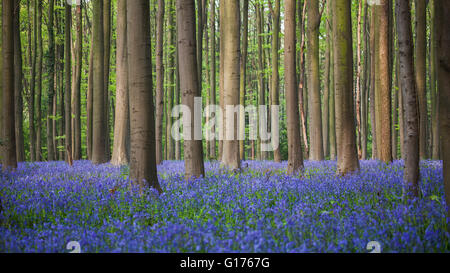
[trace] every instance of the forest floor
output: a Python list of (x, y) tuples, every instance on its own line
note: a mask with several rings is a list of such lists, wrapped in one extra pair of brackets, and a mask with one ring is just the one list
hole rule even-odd
[(2, 209), (0, 216), (0, 252), (69, 252), (66, 247), (70, 241), (78, 241), (82, 252), (361, 252), (369, 252), (366, 245), (372, 241), (378, 242), (382, 252), (450, 252), (450, 236), (446, 229), (449, 224), (446, 216), (441, 161), (422, 161), (421, 166), (421, 199), (405, 201), (402, 197), (403, 161), (397, 161), (388, 165), (373, 161), (361, 161), (361, 171), (345, 177), (335, 176), (336, 161), (305, 162), (305, 172), (301, 177), (286, 175), (286, 163), (246, 161), (242, 173), (231, 173), (220, 168), (218, 162), (206, 162), (206, 178), (185, 182), (183, 178), (184, 162), (165, 162), (157, 168), (164, 194), (157, 196), (151, 191), (143, 195), (138, 195), (138, 189), (129, 189), (128, 168), (109, 165), (94, 166), (89, 161), (77, 161), (72, 168), (62, 162), (38, 163), (21, 163), (14, 173), (0, 173), (0, 193)]

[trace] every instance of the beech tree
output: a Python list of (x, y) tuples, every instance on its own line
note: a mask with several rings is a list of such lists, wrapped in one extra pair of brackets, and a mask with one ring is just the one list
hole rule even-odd
[(290, 174), (295, 174), (303, 169), (303, 163), (301, 143), (298, 105), (298, 101), (296, 67), (296, 60), (295, 56), (296, 52), (296, 41), (295, 37), (296, 29), (296, 0), (285, 0), (285, 38), (284, 42), (285, 52), (285, 72), (286, 78), (285, 80), (287, 116), (288, 138), (288, 168), (287, 172)]
[(150, 29), (150, 16), (149, 1), (143, 0), (136, 0), (132, 1), (127, 1), (127, 22), (128, 76), (130, 103), (131, 156), (130, 163), (130, 179), (136, 184), (140, 186), (141, 193), (145, 187), (152, 187), (162, 194), (157, 175), (155, 141), (155, 132), (152, 73)]
[(184, 139), (185, 180), (204, 176), (205, 174), (203, 159), (202, 141), (194, 139), (194, 101), (195, 97), (200, 97), (199, 88), (197, 62), (197, 45), (195, 41), (196, 37), (195, 24), (195, 0), (177, 0), (177, 32), (179, 51), (179, 64), (180, 88), (182, 103), (190, 109), (191, 114), (188, 120), (189, 124), (183, 124), (183, 130), (187, 130), (187, 127), (190, 127), (190, 136), (187, 131), (183, 131)]
[(405, 171), (404, 175), (405, 189), (407, 195), (415, 197), (419, 196), (419, 180), (420, 176), (419, 167), (419, 123), (417, 94), (414, 76), (413, 47), (413, 43), (411, 25), (411, 14), (409, 1), (405, 0), (396, 0), (396, 16), (398, 36), (399, 56), (399, 68), (404, 116), (404, 126), (405, 134), (404, 138), (405, 154)]
[(356, 145), (355, 119), (353, 103), (353, 63), (352, 34), (351, 3), (347, 1), (333, 1), (333, 28), (334, 50), (334, 75), (335, 89), (336, 111), (336, 129), (337, 151), (337, 162), (338, 174), (345, 175), (359, 169), (359, 163)]

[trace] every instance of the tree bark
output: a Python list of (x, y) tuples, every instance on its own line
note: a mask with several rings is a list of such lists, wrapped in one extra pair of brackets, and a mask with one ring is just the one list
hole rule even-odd
[(296, 38), (296, 0), (285, 0), (285, 50), (285, 78), (286, 100), (287, 121), (288, 139), (288, 166), (287, 170), (288, 174), (295, 174), (302, 171), (303, 167), (303, 162), (300, 133), (300, 123), (298, 105), (298, 95), (296, 69)]
[(151, 51), (150, 28), (150, 18), (149, 1), (143, 0), (135, 0), (133, 1), (127, 1), (127, 36), (128, 60), (130, 103), (131, 154), (130, 167), (130, 177), (133, 182), (140, 186), (141, 193), (146, 186), (152, 187), (161, 193), (163, 193), (158, 181), (155, 147), (155, 133), (152, 74)]
[[(445, 1), (434, 1), (434, 9), (436, 32), (436, 50), (438, 78), (439, 110), (439, 123), (441, 138), (443, 164), (444, 186), (446, 201), (448, 208), (450, 205), (450, 108), (448, 107), (450, 104), (450, 17), (448, 16), (450, 13), (450, 6)], [(447, 207), (447, 216), (450, 217), (450, 211)]]
[[(246, 70), (248, 51), (248, 0), (243, 0), (242, 27), (243, 31), (242, 36), (242, 51), (240, 63), (240, 100), (241, 110), (239, 114), (239, 134), (241, 137), (245, 135), (245, 113), (244, 108), (246, 104), (245, 98), (246, 94), (247, 74), (247, 68)], [(245, 140), (241, 139), (239, 142), (239, 152), (241, 160), (245, 160)]]
[[(216, 13), (215, 0), (211, 0), (210, 7), (210, 59), (211, 57), (210, 64), (210, 104), (215, 106), (216, 102), (216, 25)], [(210, 142), (209, 147), (209, 155), (210, 159), (216, 159), (216, 138)], [(213, 126), (211, 129), (211, 132), (215, 132), (217, 127)], [(216, 121), (217, 123), (217, 116)]]
[(225, 50), (224, 55), (224, 105), (225, 109), (224, 114), (224, 136), (223, 147), (222, 164), (231, 169), (240, 169), (239, 146), (237, 131), (238, 119), (234, 109), (239, 103), (239, 93), (240, 71), (239, 63), (240, 57), (239, 1), (234, 0), (230, 0), (224, 2), (223, 17), (221, 23), (223, 27), (221, 35), (221, 40), (223, 40)]
[(378, 48), (377, 62), (378, 68), (376, 77), (379, 77), (379, 89), (375, 91), (378, 93), (379, 101), (378, 114), (379, 120), (377, 120), (377, 124), (379, 124), (379, 129), (380, 135), (378, 143), (379, 159), (386, 163), (392, 162), (392, 139), (391, 126), (392, 122), (391, 109), (391, 92), (390, 88), (391, 86), (390, 63), (390, 50), (389, 35), (390, 31), (389, 24), (389, 14), (390, 12), (388, 0), (381, 0), (381, 4), (376, 8), (379, 10), (377, 19), (379, 31)]
[(16, 158), (19, 163), (25, 161), (24, 137), (23, 132), (23, 100), (22, 96), (23, 88), (22, 79), (23, 81), (22, 60), (22, 48), (20, 34), (20, 0), (14, 0), (14, 20), (13, 24), (14, 32), (14, 94), (15, 124), (16, 146)]
[(82, 159), (81, 134), (81, 85), (82, 51), (83, 40), (82, 27), (82, 5), (77, 5), (76, 10), (76, 25), (77, 33), (75, 48), (75, 60), (74, 81), (74, 90), (72, 90), (73, 97), (72, 102), (72, 114), (73, 136), (73, 160), (78, 160)]
[(42, 1), (36, 1), (37, 11), (37, 55), (37, 77), (36, 82), (37, 86), (36, 91), (36, 144), (35, 157), (36, 161), (41, 161), (42, 157), (41, 148), (42, 142), (41, 144), (42, 116), (41, 110), (42, 98), (42, 60), (43, 56), (42, 35)]
[(403, 106), (404, 110), (405, 150), (405, 170), (404, 174), (405, 192), (408, 196), (418, 197), (419, 193), (419, 181), (420, 177), (419, 166), (419, 119), (417, 105), (418, 105), (415, 81), (414, 76), (413, 49), (413, 43), (411, 25), (411, 12), (408, 0), (396, 0), (396, 9), (397, 27), (398, 35), (400, 75)]
[(353, 71), (352, 58), (353, 58), (352, 41), (351, 3), (348, 1), (333, 1), (333, 16), (334, 60), (336, 115), (337, 156), (338, 154), (337, 170), (340, 175), (345, 175), (359, 169), (359, 164), (356, 143), (356, 136), (355, 121), (352, 86), (353, 82)]
[(179, 65), (180, 81), (180, 89), (182, 96), (182, 104), (188, 107), (191, 111), (189, 119), (189, 124), (184, 124), (184, 131), (190, 126), (190, 132), (184, 132), (184, 149), (185, 171), (185, 179), (188, 180), (198, 178), (205, 175), (203, 157), (202, 140), (195, 140), (194, 123), (195, 125), (194, 112), (194, 101), (195, 97), (200, 97), (199, 90), (197, 62), (197, 54), (195, 38), (196, 33), (195, 28), (195, 0), (179, 0), (177, 3), (177, 31), (179, 50), (180, 61)]
[(130, 154), (129, 148), (130, 142), (129, 100), (128, 77), (127, 39), (127, 0), (118, 0), (117, 5), (118, 9), (117, 22), (117, 38), (116, 73), (117, 77), (116, 94), (116, 99), (114, 135), (114, 142), (111, 163), (117, 166), (129, 164)]
[(324, 159), (323, 146), (323, 142), (321, 112), (320, 80), (319, 73), (319, 29), (320, 25), (319, 2), (318, 0), (307, 1), (308, 5), (307, 11), (308, 15), (307, 34), (307, 55), (308, 71), (307, 75), (308, 89), (309, 96), (308, 97), (309, 111), (310, 123), (309, 121), (310, 153), (310, 159), (316, 161), (320, 161)]
[(105, 64), (104, 60), (105, 56), (104, 48), (105, 50), (104, 42), (103, 1), (96, 2), (93, 2), (94, 8), (93, 10), (94, 14), (93, 19), (93, 66), (93, 133), (92, 162), (95, 164), (100, 164), (108, 162), (108, 157), (105, 143), (108, 135), (107, 126), (106, 108), (104, 80), (105, 78)]
[(415, 0), (415, 7), (416, 25), (415, 29), (416, 33), (415, 44), (415, 73), (419, 107), (419, 140), (420, 158), (423, 159), (427, 158), (427, 125), (428, 121), (426, 87), (426, 48), (427, 39), (426, 35), (427, 31), (426, 26), (426, 10), (427, 0)]
[(4, 171), (9, 170), (13, 170), (17, 168), (16, 145), (15, 125), (14, 82), (15, 75), (14, 74), (14, 0), (2, 0), (2, 58), (3, 63), (2, 68), (2, 80), (3, 104), (2, 108), (3, 112), (3, 130), (4, 158), (2, 162)]
[(164, 98), (164, 76), (163, 53), (163, 42), (164, 20), (164, 0), (158, 0), (157, 24), (156, 29), (157, 29), (156, 36), (156, 163), (159, 164), (163, 161), (163, 143), (162, 139), (163, 134)]
[(110, 102), (109, 86), (110, 80), (110, 73), (111, 51), (111, 0), (103, 0), (103, 27), (104, 39), (103, 43), (104, 47), (104, 66), (103, 70), (104, 76), (103, 86), (104, 90), (104, 104), (105, 128), (106, 130), (104, 131), (106, 135), (104, 144), (105, 146), (105, 155), (107, 162), (111, 156), (110, 147), (110, 108), (109, 110)]

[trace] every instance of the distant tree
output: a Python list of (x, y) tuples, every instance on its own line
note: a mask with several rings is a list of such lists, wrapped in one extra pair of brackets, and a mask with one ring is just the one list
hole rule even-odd
[[(242, 25), (242, 51), (240, 63), (240, 75), (241, 73), (240, 82), (240, 103), (238, 103), (242, 106), (239, 116), (239, 133), (244, 136), (243, 132), (245, 132), (245, 113), (244, 108), (246, 104), (245, 97), (246, 97), (247, 71), (248, 46), (248, 4), (249, 6), (248, 0), (243, 0)], [(241, 160), (245, 160), (245, 140), (239, 140), (239, 152)]]
[(23, 86), (22, 47), (20, 31), (20, 0), (15, 0), (14, 5), (14, 48), (14, 85), (15, 93), (14, 91), (15, 115), (15, 124), (16, 146), (16, 153), (17, 161), (21, 162), (25, 161), (24, 141), (23, 128), (23, 98), (22, 100)]
[(48, 22), (47, 26), (48, 36), (48, 55), (47, 66), (48, 76), (47, 109), (47, 118), (46, 116), (47, 124), (47, 157), (48, 161), (55, 161), (55, 153), (53, 129), (53, 108), (55, 92), (55, 48), (54, 25), (54, 0), (48, 0)]

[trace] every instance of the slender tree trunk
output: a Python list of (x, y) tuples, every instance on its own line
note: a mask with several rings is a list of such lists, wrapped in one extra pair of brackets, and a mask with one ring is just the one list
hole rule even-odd
[(361, 57), (361, 29), (362, 21), (361, 23), (362, 17), (362, 1), (359, 1), (358, 7), (357, 24), (357, 37), (356, 52), (357, 58), (356, 63), (357, 61), (356, 81), (355, 85), (356, 93), (356, 110), (357, 132), (358, 132), (357, 139), (358, 155), (360, 159), (362, 156), (362, 126), (361, 109), (362, 111), (361, 102), (361, 92), (362, 94), (361, 85), (362, 64)]
[(419, 108), (419, 140), (420, 158), (423, 159), (427, 158), (427, 126), (428, 118), (427, 107), (426, 84), (426, 45), (427, 41), (426, 34), (426, 10), (427, 0), (415, 0), (415, 7), (416, 25), (415, 29), (416, 33), (415, 44), (415, 73), (418, 98)]
[(439, 95), (437, 91), (437, 66), (436, 41), (436, 32), (435, 9), (435, 5), (437, 0), (430, 1), (431, 17), (431, 37), (430, 41), (431, 45), (430, 50), (430, 89), (432, 104), (432, 126), (432, 154), (431, 152), (432, 159), (436, 160), (440, 158), (440, 143), (439, 120)]
[(202, 141), (194, 138), (194, 126), (195, 122), (194, 115), (194, 101), (195, 97), (200, 97), (199, 89), (197, 61), (197, 54), (195, 38), (195, 0), (177, 0), (177, 31), (179, 50), (180, 61), (179, 65), (180, 81), (180, 89), (182, 96), (182, 104), (186, 105), (190, 110), (189, 124), (184, 124), (184, 131), (190, 126), (190, 132), (184, 132), (184, 148), (185, 170), (185, 176), (186, 180), (201, 177), (205, 175), (203, 157)]
[(379, 101), (379, 105), (378, 112), (379, 120), (377, 121), (379, 125), (380, 137), (378, 143), (379, 159), (386, 163), (392, 162), (392, 139), (391, 126), (392, 122), (391, 109), (391, 92), (390, 88), (391, 86), (390, 63), (390, 50), (389, 35), (390, 31), (389, 24), (389, 16), (390, 10), (388, 0), (381, 0), (381, 5), (377, 6), (378, 10), (378, 20), (379, 36), (377, 48), (379, 49), (377, 57), (378, 71), (376, 77), (379, 77), (379, 89), (375, 91), (378, 93)]
[(415, 81), (414, 76), (413, 49), (413, 43), (411, 25), (411, 12), (408, 0), (396, 0), (396, 11), (398, 38), (399, 52), (400, 75), (402, 95), (403, 104), (405, 116), (404, 115), (405, 135), (405, 169), (404, 176), (405, 188), (407, 195), (417, 197), (419, 194), (419, 180), (420, 176), (419, 167), (419, 119), (417, 105), (418, 105)]
[(42, 60), (43, 56), (42, 35), (42, 1), (36, 1), (37, 11), (37, 55), (37, 73), (36, 86), (37, 84), (36, 93), (36, 146), (35, 157), (36, 161), (41, 161), (42, 157), (41, 150), (41, 145), (42, 145), (41, 141), (42, 115), (41, 111), (42, 95)]
[(78, 160), (82, 159), (81, 134), (81, 79), (82, 57), (82, 46), (83, 42), (82, 33), (82, 5), (77, 5), (76, 10), (76, 25), (77, 35), (75, 47), (75, 59), (74, 82), (74, 86), (72, 103), (73, 137), (74, 141), (73, 152), (73, 160)]
[(93, 92), (93, 69), (94, 71), (93, 64), (93, 36), (91, 40), (92, 40), (90, 48), (89, 59), (88, 83), (87, 92), (87, 98), (86, 107), (87, 117), (86, 132), (86, 136), (87, 156), (89, 160), (92, 160), (93, 146)]
[[(279, 39), (280, 27), (280, 0), (275, 0), (275, 5), (272, 9), (271, 0), (269, 3), (271, 8), (273, 29), (272, 30), (272, 48), (271, 46), (272, 54), (272, 72), (271, 91), (270, 89), (271, 95), (271, 105), (279, 105), (279, 54), (278, 52), (280, 47), (279, 45), (280, 37)], [(275, 146), (273, 150), (274, 158), (274, 162), (281, 162), (281, 154), (280, 149), (278, 144), (276, 149)]]
[(320, 85), (319, 66), (319, 29), (320, 25), (319, 2), (318, 0), (311, 0), (307, 1), (308, 5), (307, 12), (308, 10), (307, 39), (307, 55), (308, 71), (307, 75), (308, 89), (309, 96), (308, 97), (309, 111), (310, 123), (309, 121), (310, 143), (310, 160), (320, 161), (324, 159), (323, 146), (323, 138), (322, 131)]
[(241, 160), (245, 160), (245, 144), (244, 140), (245, 132), (245, 113), (244, 108), (246, 104), (245, 99), (246, 94), (247, 74), (246, 64), (247, 66), (248, 45), (248, 0), (244, 0), (243, 6), (242, 25), (243, 32), (242, 35), (242, 51), (240, 63), (240, 101), (239, 105), (244, 106), (240, 108), (239, 119), (239, 134), (241, 137), (239, 143), (239, 152)]
[(164, 21), (164, 0), (158, 0), (157, 24), (156, 43), (156, 161), (159, 165), (163, 160), (163, 143), (162, 139), (163, 134), (164, 96), (164, 76), (163, 53), (163, 43)]
[(103, 18), (104, 44), (104, 66), (103, 70), (104, 74), (104, 105), (106, 128), (105, 149), (106, 158), (110, 158), (111, 153), (110, 150), (110, 112), (109, 108), (110, 102), (109, 86), (110, 80), (110, 73), (111, 51), (111, 0), (103, 0)]
[(22, 63), (22, 50), (20, 34), (20, 0), (14, 0), (14, 20), (13, 24), (14, 39), (14, 98), (15, 107), (14, 105), (15, 113), (15, 125), (16, 147), (16, 158), (19, 163), (25, 161), (25, 150), (24, 146), (23, 125), (23, 100), (22, 96), (23, 88), (22, 82), (23, 78)]
[[(72, 115), (71, 106), (72, 102), (71, 93), (71, 85), (72, 75), (71, 70), (72, 65), (71, 50), (71, 30), (72, 20), (71, 5), (66, 3), (65, 8), (65, 116), (65, 151), (69, 150), (72, 151), (72, 121), (71, 117)], [(65, 162), (70, 163), (69, 157), (66, 152)]]
[[(35, 98), (36, 76), (37, 38), (37, 8), (37, 2), (38, 1), (34, 0), (35, 4), (34, 5), (33, 19), (33, 23), (31, 24), (30, 7), (31, 5), (28, 1), (28, 16), (29, 20), (28, 29), (29, 55), (31, 68), (30, 71), (30, 92), (28, 104), (29, 104), (29, 127), (30, 149), (30, 160), (35, 161), (36, 142), (35, 123)], [(31, 37), (31, 25), (33, 26), (33, 40)]]
[[(104, 12), (103, 1), (96, 2), (93, 2), (94, 7), (93, 36), (93, 104), (93, 143), (92, 160), (94, 164), (100, 164), (108, 162), (108, 156), (105, 143), (107, 138), (108, 138), (106, 109), (105, 92), (105, 74), (104, 70), (106, 66), (104, 60), (105, 56), (104, 35), (104, 24), (103, 20)], [(128, 8), (133, 7), (132, 3)]]
[(296, 71), (296, 38), (295, 40), (296, 32), (296, 0), (285, 0), (285, 47), (285, 73), (286, 77), (285, 81), (286, 95), (287, 127), (288, 133), (288, 167), (287, 172), (290, 174), (294, 174), (303, 170), (303, 162), (300, 133), (300, 123), (298, 105), (298, 95)]
[(370, 37), (370, 68), (371, 66), (370, 73), (370, 81), (371, 83), (369, 93), (370, 91), (370, 117), (371, 121), (372, 145), (372, 160), (378, 157), (377, 131), (376, 118), (376, 99), (375, 93), (376, 87), (375, 89), (376, 83), (375, 79), (376, 71), (375, 72), (376, 64), (376, 47), (377, 49), (376, 42), (378, 34), (375, 25), (376, 25), (377, 11), (376, 7), (372, 6), (371, 9)]
[(116, 83), (117, 81), (116, 90), (116, 105), (115, 112), (114, 141), (112, 158), (111, 163), (116, 166), (123, 165), (128, 165), (130, 157), (129, 145), (130, 140), (129, 101), (128, 78), (127, 44), (127, 0), (118, 0), (117, 5), (118, 9), (117, 22), (117, 44), (116, 67)]
[(368, 29), (369, 23), (368, 6), (367, 1), (364, 6), (364, 24), (363, 28), (364, 50), (364, 63), (362, 84), (361, 95), (361, 159), (368, 159), (367, 146), (367, 141), (368, 119), (368, 113), (367, 109), (369, 93), (370, 81), (369, 75), (370, 71), (370, 53)]
[[(448, 107), (450, 104), (450, 17), (448, 16), (450, 13), (450, 6), (445, 1), (434, 1), (434, 10), (436, 33), (436, 59), (438, 75), (437, 76), (438, 81), (439, 109), (439, 122), (441, 138), (443, 165), (444, 185), (446, 201), (448, 208), (450, 205), (450, 108)], [(450, 210), (447, 208), (447, 216), (450, 217)]]
[[(215, 0), (211, 0), (210, 7), (210, 54), (211, 58), (210, 63), (210, 105), (216, 105), (216, 25), (216, 15)], [(216, 140), (214, 137), (214, 140), (210, 141), (209, 148), (209, 157), (212, 159), (216, 158)], [(211, 132), (215, 132), (217, 127), (213, 126), (211, 129)], [(217, 121), (217, 115), (216, 118), (216, 123)]]
[(54, 143), (53, 126), (53, 100), (55, 92), (54, 87), (54, 77), (55, 73), (54, 68), (55, 58), (55, 54), (54, 21), (54, 0), (49, 0), (48, 3), (48, 50), (47, 69), (48, 73), (48, 77), (47, 108), (48, 106), (46, 119), (47, 123), (47, 157), (48, 161), (55, 161), (54, 154), (55, 148), (53, 144)]
[[(265, 106), (265, 94), (264, 71), (264, 67), (263, 44), (263, 39), (262, 35), (263, 33), (262, 10), (261, 5), (257, 3), (256, 7), (257, 19), (257, 23), (258, 46), (258, 92), (259, 90), (258, 99), (258, 103), (259, 107)], [(258, 124), (258, 136), (259, 134), (258, 143), (258, 150), (260, 155), (259, 159), (264, 160), (266, 159), (266, 153), (262, 149), (263, 142), (261, 136), (261, 131), (259, 127), (259, 122)], [(262, 119), (258, 114), (259, 120)]]
[[(328, 19), (325, 21), (327, 33), (326, 40), (326, 44), (324, 70), (323, 99), (323, 104), (322, 121), (322, 125), (323, 143), (324, 157), (329, 157), (330, 153), (329, 149), (330, 145), (329, 138), (329, 109), (330, 87), (330, 49), (331, 51), (330, 44), (330, 39), (332, 39), (331, 34), (332, 36), (331, 28)], [(327, 4), (327, 8), (328, 10), (331, 4)]]
[(169, 84), (167, 88), (168, 95), (167, 102), (167, 111), (166, 134), (168, 139), (166, 144), (167, 148), (168, 160), (175, 160), (175, 145), (174, 140), (171, 136), (171, 129), (173, 125), (173, 120), (171, 115), (174, 104), (174, 96), (176, 83), (175, 82), (175, 73), (176, 69), (175, 58), (175, 52), (172, 48), (176, 48), (176, 24), (174, 18), (175, 11), (174, 10), (174, 0), (169, 1), (168, 28), (169, 28), (167, 41), (170, 49), (167, 53), (168, 57), (168, 76)]
[(336, 110), (336, 132), (337, 140), (338, 170), (339, 174), (344, 175), (355, 171), (359, 169), (359, 164), (356, 143), (355, 117), (354, 113), (352, 88), (353, 80), (353, 69), (352, 60), (353, 56), (352, 43), (351, 2), (347, 1), (333, 1), (333, 30), (334, 44), (335, 88)]

